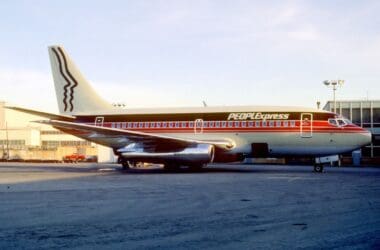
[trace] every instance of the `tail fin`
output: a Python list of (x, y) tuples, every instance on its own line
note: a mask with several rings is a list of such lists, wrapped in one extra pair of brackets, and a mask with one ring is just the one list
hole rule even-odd
[(51, 65), (53, 77), (55, 85), (56, 95), (60, 113), (63, 114), (86, 113), (90, 112), (108, 110), (113, 108), (113, 106), (100, 97), (83, 76), (70, 58), (64, 50), (62, 46), (51, 46), (48, 48)]

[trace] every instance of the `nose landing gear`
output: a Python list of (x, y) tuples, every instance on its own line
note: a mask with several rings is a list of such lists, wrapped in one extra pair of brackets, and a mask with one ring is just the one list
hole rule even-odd
[(314, 164), (314, 172), (318, 173), (322, 173), (323, 171), (323, 167), (324, 169), (323, 164), (319, 163), (320, 164), (315, 163), (317, 164)]

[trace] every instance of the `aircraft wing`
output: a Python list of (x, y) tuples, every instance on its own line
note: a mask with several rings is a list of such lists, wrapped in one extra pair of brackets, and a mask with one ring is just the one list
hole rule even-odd
[(90, 141), (106, 146), (119, 149), (127, 146), (133, 143), (145, 151), (164, 151), (177, 150), (192, 146), (199, 144), (206, 144), (213, 145), (216, 147), (224, 149), (231, 149), (233, 146), (233, 142), (226, 140), (195, 140), (148, 133), (104, 127), (78, 123), (54, 120), (46, 120), (42, 121), (37, 121), (37, 122), (51, 125), (65, 132)]

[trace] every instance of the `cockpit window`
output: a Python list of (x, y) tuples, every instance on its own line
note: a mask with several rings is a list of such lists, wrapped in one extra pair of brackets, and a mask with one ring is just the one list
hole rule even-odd
[(329, 124), (334, 125), (332, 126), (342, 127), (346, 126), (350, 124), (352, 124), (350, 123), (352, 122), (347, 119), (341, 118), (337, 118), (335, 119), (331, 118), (329, 119), (328, 120)]
[(344, 120), (342, 119), (337, 119), (337, 122), (339, 126), (345, 126), (346, 124)]
[(330, 124), (334, 126), (338, 126), (337, 123), (338, 122), (334, 119), (328, 119), (329, 124)]

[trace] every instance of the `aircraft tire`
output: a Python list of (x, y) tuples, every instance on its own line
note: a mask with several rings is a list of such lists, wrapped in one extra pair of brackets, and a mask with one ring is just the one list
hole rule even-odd
[(126, 170), (130, 168), (128, 161), (123, 161), (121, 162), (123, 170)]
[(314, 172), (318, 173), (322, 173), (323, 171), (323, 165), (321, 164), (315, 164), (314, 167)]

